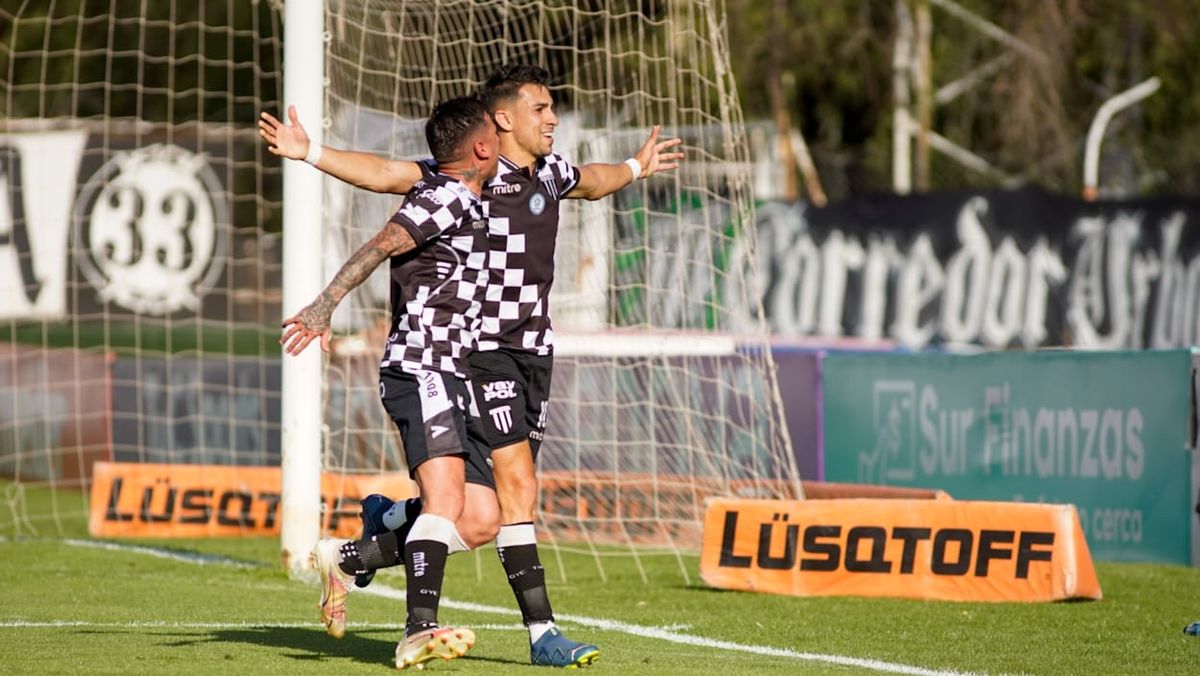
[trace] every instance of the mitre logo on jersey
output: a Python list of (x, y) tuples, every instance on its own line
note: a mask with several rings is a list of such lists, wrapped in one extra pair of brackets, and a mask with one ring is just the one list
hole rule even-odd
[(515, 381), (496, 381), (494, 382), (484, 383), (482, 386), (485, 402), (497, 399), (505, 400), (516, 398)]
[(494, 194), (507, 195), (520, 193), (522, 186), (519, 184), (510, 184), (499, 182), (491, 186), (491, 192)]
[(531, 198), (529, 204), (530, 211), (535, 215), (539, 215), (543, 213), (546, 205), (546, 197), (540, 193), (536, 193)]
[(98, 292), (100, 302), (111, 302), (140, 314), (166, 315), (181, 310), (198, 311), (201, 299), (219, 278), (227, 255), (229, 217), (220, 182), (204, 157), (173, 145), (157, 144), (125, 152), (118, 152), (92, 176), (82, 190), (76, 208), (76, 258), (86, 278)]
[(489, 412), (495, 427), (503, 434), (507, 434), (512, 429), (512, 422), (511, 407), (506, 405), (492, 409)]

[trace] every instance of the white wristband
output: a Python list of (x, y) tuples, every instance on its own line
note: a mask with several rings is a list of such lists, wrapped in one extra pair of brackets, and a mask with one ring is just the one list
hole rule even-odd
[(310, 165), (315, 166), (320, 159), (322, 154), (323, 148), (321, 144), (310, 142), (308, 150), (306, 155), (304, 161)]
[(632, 181), (635, 181), (641, 178), (642, 171), (642, 167), (639, 161), (635, 158), (632, 157), (625, 160), (624, 164), (629, 167), (632, 172)]

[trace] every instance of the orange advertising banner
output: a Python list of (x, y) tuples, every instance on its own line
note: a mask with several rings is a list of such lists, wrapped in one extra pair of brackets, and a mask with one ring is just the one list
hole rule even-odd
[[(277, 467), (120, 463), (98, 462), (93, 466), (89, 527), (92, 536), (115, 537), (210, 537), (274, 535), (280, 532), (281, 470)], [(361, 529), (359, 500), (368, 494), (380, 493), (398, 500), (418, 494), (416, 486), (405, 473), (358, 475), (324, 472), (321, 477), (322, 531), (340, 537), (357, 537)]]
[(704, 524), (701, 576), (712, 587), (803, 596), (837, 595), (971, 601), (1051, 601), (1069, 599), (1101, 599), (1102, 593), (1074, 505), (939, 500), (853, 499), (807, 501), (716, 499), (708, 501)]

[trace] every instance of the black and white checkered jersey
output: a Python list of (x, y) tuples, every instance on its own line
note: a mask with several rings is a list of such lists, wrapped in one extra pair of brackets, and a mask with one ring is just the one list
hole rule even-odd
[[(482, 310), (482, 322), (477, 349), (483, 351), (503, 348), (545, 355), (552, 353), (553, 339), (548, 296), (554, 279), (554, 259), (561, 200), (579, 184), (580, 170), (558, 154), (553, 153), (537, 160), (533, 173), (501, 156), (497, 176), (484, 186), (484, 210), (488, 220), (488, 260), (489, 278)], [(427, 176), (432, 170), (433, 160), (424, 160), (421, 167)]]
[(406, 197), (404, 205), (389, 219), (413, 236), (416, 248), (390, 259), (392, 327), (380, 367), (398, 366), (407, 373), (434, 370), (468, 378), (465, 356), (475, 346), (485, 288), (488, 280), (486, 223), (481, 199), (457, 179), (441, 174), (432, 174), (416, 184)]

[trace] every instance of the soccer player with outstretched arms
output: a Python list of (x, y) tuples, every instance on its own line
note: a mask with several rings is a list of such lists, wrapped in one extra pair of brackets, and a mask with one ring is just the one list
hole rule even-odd
[[(553, 358), (553, 334), (549, 310), (560, 202), (565, 198), (598, 199), (660, 171), (676, 168), (683, 154), (672, 150), (680, 140), (659, 141), (657, 126), (635, 156), (621, 163), (574, 166), (552, 148), (558, 123), (545, 69), (532, 66), (507, 66), (495, 71), (480, 94), (499, 127), (501, 156), (498, 174), (484, 186), (484, 207), (488, 221), (489, 279), (484, 299), (478, 345), (468, 357), (474, 399), (490, 446), (495, 485), (494, 498), (481, 486), (467, 485), (467, 502), (498, 500), (500, 520), (496, 546), (530, 634), (532, 663), (567, 667), (589, 665), (600, 653), (595, 646), (567, 639), (555, 626), (537, 546), (534, 518), (537, 492), (536, 459), (545, 431)], [(375, 192), (403, 193), (434, 169), (435, 163), (391, 160), (365, 153), (311, 145), (293, 107), (288, 110), (290, 126), (263, 112), (259, 131), (275, 155), (305, 160), (334, 177)], [(364, 534), (403, 529), (425, 506), (416, 500), (395, 504), (381, 495), (363, 500)], [(458, 525), (460, 533), (486, 533), (496, 526), (466, 521), (487, 515), (487, 509), (467, 510)], [(358, 577), (361, 586), (370, 582), (370, 574)]]
[[(478, 337), (482, 296), (488, 279), (486, 225), (481, 196), (484, 184), (496, 174), (500, 147), (495, 125), (482, 102), (472, 96), (439, 103), (426, 124), (426, 136), (439, 168), (411, 186), (403, 205), (374, 237), (352, 254), (320, 296), (285, 322), (281, 343), (289, 354), (299, 354), (315, 339), (328, 352), (331, 316), (341, 299), (364, 281), (383, 261), (390, 261), (392, 326), (380, 368), (380, 393), (385, 408), (399, 428), (411, 474), (420, 486), (421, 510), (403, 534), (389, 530), (356, 541), (323, 539), (312, 554), (322, 584), (321, 611), (328, 633), (340, 638), (345, 633), (345, 600), (358, 573), (403, 563), (408, 574), (406, 635), (396, 648), (396, 668), (419, 667), (433, 658), (452, 659), (466, 653), (476, 639), (470, 628), (438, 626), (437, 616), (446, 559), (450, 553), (469, 547), (455, 528), (465, 509), (465, 480), (490, 481), (487, 444), (479, 443), (478, 419), (470, 415), (466, 357)], [(491, 504), (475, 503), (470, 508), (490, 509), (490, 514), (472, 517), (483, 522), (498, 517), (494, 498)]]

